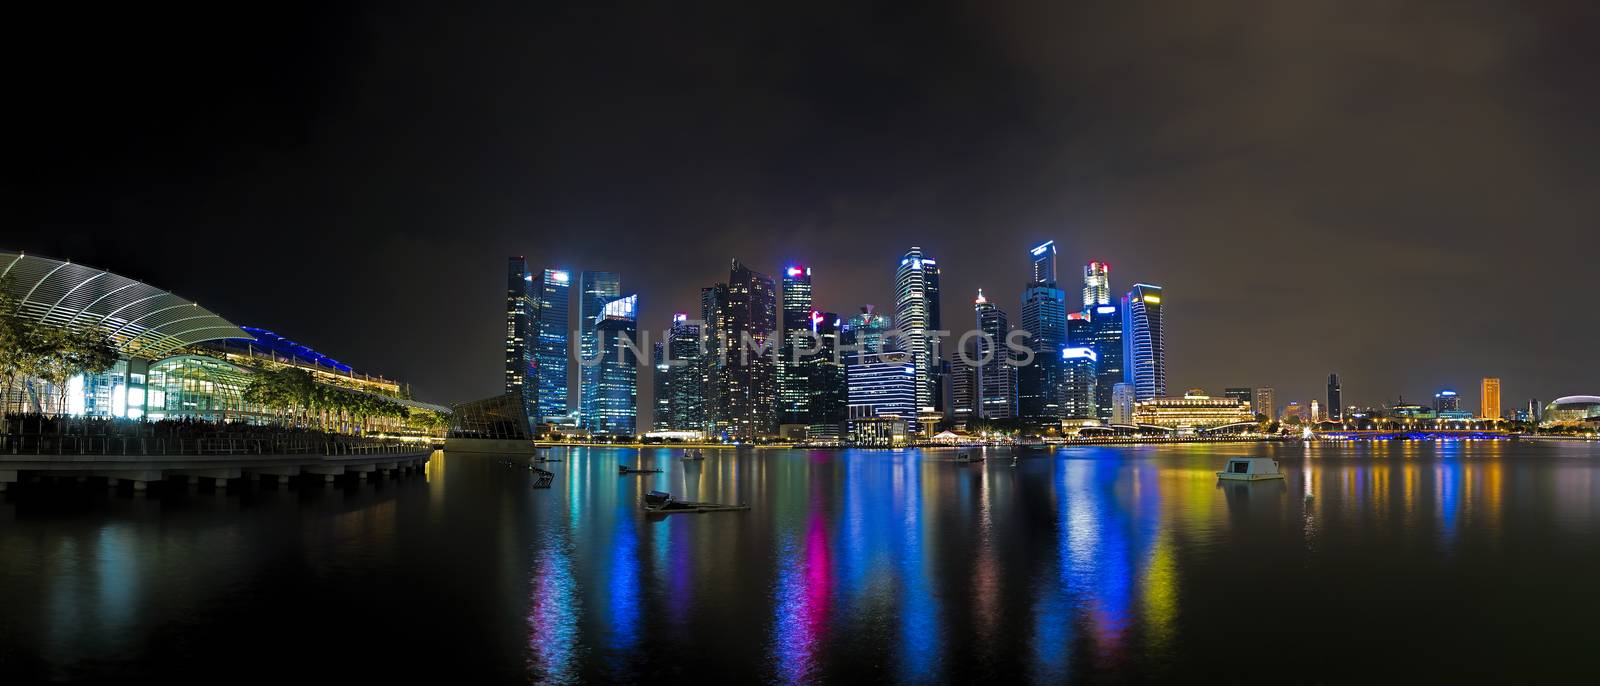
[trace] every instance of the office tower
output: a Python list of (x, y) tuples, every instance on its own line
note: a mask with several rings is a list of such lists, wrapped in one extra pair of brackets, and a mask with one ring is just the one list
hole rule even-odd
[(812, 309), (811, 268), (793, 265), (785, 268), (781, 281), (781, 325), (783, 333), (776, 373), (779, 404), (779, 424), (806, 423), (808, 415), (809, 381), (803, 375), (807, 368), (796, 357), (797, 351), (814, 347), (812, 338), (800, 334), (811, 332), (810, 316)]
[(850, 317), (844, 324), (840, 332), (840, 344), (845, 348), (851, 348), (853, 352), (841, 353), (841, 357), (847, 358), (884, 352), (884, 334), (893, 328), (890, 317), (875, 312), (872, 304), (861, 306), (860, 312)]
[(1091, 346), (1097, 355), (1098, 369), (1096, 391), (1096, 404), (1099, 420), (1110, 421), (1113, 405), (1112, 392), (1116, 384), (1124, 382), (1124, 351), (1123, 322), (1118, 305), (1095, 305), (1089, 313), (1091, 337)]
[(687, 313), (674, 313), (672, 327), (667, 331), (665, 340), (655, 344), (658, 353), (656, 363), (657, 415), (656, 428), (685, 431), (705, 431), (706, 418), (703, 397), (705, 385), (706, 357), (701, 348), (701, 326), (689, 322)]
[(806, 423), (810, 425), (837, 425), (848, 417), (848, 383), (846, 367), (837, 350), (841, 342), (841, 319), (837, 314), (813, 309), (809, 316), (813, 332), (821, 343), (819, 352), (810, 356), (803, 362), (809, 390)]
[(1458, 393), (1453, 390), (1445, 389), (1435, 393), (1435, 412), (1454, 411), (1459, 410)]
[(1255, 392), (1254, 409), (1257, 415), (1264, 415), (1267, 421), (1276, 421), (1278, 415), (1275, 396), (1275, 389), (1271, 387), (1265, 387), (1261, 388), (1257, 388)]
[(1486, 419), (1501, 419), (1500, 379), (1495, 377), (1482, 378), (1481, 385), (1481, 412), (1480, 417)]
[(1010, 364), (1011, 354), (1005, 343), (1008, 327), (1006, 313), (984, 297), (980, 288), (975, 301), (976, 328), (985, 335), (978, 337), (976, 380), (977, 398), (976, 415), (983, 419), (1007, 419), (1016, 416), (1015, 368)]
[(1071, 312), (1067, 314), (1066, 331), (1066, 345), (1077, 347), (1093, 347), (1094, 343), (1093, 325), (1087, 312)]
[(722, 385), (726, 375), (728, 341), (725, 336), (728, 325), (728, 289), (726, 284), (721, 283), (701, 289), (701, 318), (703, 325), (702, 333), (707, 342), (702, 377), (702, 400), (704, 404), (702, 431), (709, 437), (719, 437), (728, 435), (728, 421), (723, 409)]
[(911, 353), (916, 372), (918, 408), (935, 406), (933, 375), (933, 362), (935, 358), (928, 332), (940, 329), (939, 268), (934, 260), (925, 256), (919, 247), (912, 247), (903, 257), (897, 269), (895, 278), (896, 296), (895, 320), (904, 338), (904, 350)]
[(533, 342), (535, 338), (532, 277), (528, 271), (525, 259), (519, 255), (508, 258), (506, 307), (505, 366), (505, 393), (519, 397), (529, 420), (531, 432), (537, 422), (535, 362)]
[(1112, 407), (1107, 416), (1109, 423), (1117, 425), (1132, 425), (1135, 406), (1135, 393), (1132, 385), (1124, 382), (1118, 382), (1113, 385), (1112, 391), (1109, 395)]
[(1543, 407), (1537, 398), (1533, 398), (1528, 401), (1527, 412), (1530, 421), (1534, 422), (1538, 422), (1542, 421)]
[(910, 422), (916, 419), (915, 393), (916, 389), (915, 366), (909, 353), (892, 352), (865, 356), (847, 365), (849, 417), (898, 417)]
[(1253, 412), (1255, 407), (1255, 399), (1253, 389), (1244, 387), (1231, 387), (1224, 390), (1223, 396), (1251, 406)]
[(595, 331), (595, 345), (600, 358), (591, 368), (595, 370), (596, 388), (593, 414), (584, 415), (585, 427), (594, 435), (634, 436), (637, 432), (637, 351), (632, 347), (637, 340), (637, 295), (628, 295), (605, 303), (597, 315)]
[(671, 384), (669, 359), (665, 341), (659, 340), (652, 343), (653, 391), (653, 404), (652, 429), (657, 431), (670, 429)]
[[(621, 297), (620, 278), (617, 273), (585, 271), (580, 273), (579, 319), (579, 352), (582, 360), (592, 360), (598, 352), (596, 331), (603, 308), (609, 303)], [(599, 365), (580, 365), (579, 380), (579, 424), (590, 427), (597, 408)]]
[(1032, 278), (1023, 291), (1019, 323), (1020, 328), (1032, 335), (1025, 342), (1034, 353), (1032, 362), (1015, 370), (1018, 380), (1018, 413), (1024, 417), (1062, 417), (1062, 410), (1059, 402), (1062, 360), (1059, 351), (1067, 345), (1067, 313), (1065, 292), (1055, 286), (1055, 245), (1050, 241), (1030, 249), (1032, 261)]
[(1109, 274), (1109, 264), (1095, 261), (1088, 264), (1084, 269), (1083, 304), (1083, 310), (1088, 311), (1098, 306), (1111, 305)]
[(1123, 299), (1124, 332), (1123, 337), (1125, 370), (1124, 379), (1134, 385), (1137, 400), (1143, 401), (1166, 396), (1166, 376), (1161, 287), (1147, 284), (1135, 284)]
[(1327, 383), (1327, 404), (1326, 409), (1327, 419), (1331, 421), (1341, 421), (1343, 416), (1342, 407), (1342, 388), (1337, 374), (1330, 374)]
[(532, 300), (534, 324), (534, 367), (537, 380), (534, 420), (541, 423), (557, 421), (567, 414), (569, 389), (569, 310), (570, 272), (559, 269), (544, 269)]
[[(714, 310), (707, 323), (715, 322), (719, 350), (710, 379), (715, 391), (708, 394), (708, 399), (715, 398), (715, 411), (711, 413), (713, 428), (732, 440), (744, 441), (775, 435), (777, 431), (777, 400), (775, 352), (778, 332), (777, 290), (772, 279), (732, 260), (728, 283), (712, 286), (709, 298)], [(703, 307), (707, 302), (707, 293), (702, 290)]]
[(1097, 382), (1097, 364), (1096, 355), (1091, 347), (1064, 347), (1061, 354), (1062, 362), (1060, 393), (1061, 417), (1068, 419), (1094, 419), (1097, 415), (1095, 404), (1095, 386)]

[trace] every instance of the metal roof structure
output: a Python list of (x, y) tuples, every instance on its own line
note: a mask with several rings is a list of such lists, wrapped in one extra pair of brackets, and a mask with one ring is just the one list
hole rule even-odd
[(18, 304), (18, 315), (47, 325), (65, 328), (97, 327), (107, 335), (123, 356), (157, 360), (184, 346), (208, 340), (253, 337), (239, 327), (194, 302), (142, 282), (90, 267), (16, 252), (0, 251), (0, 281)]

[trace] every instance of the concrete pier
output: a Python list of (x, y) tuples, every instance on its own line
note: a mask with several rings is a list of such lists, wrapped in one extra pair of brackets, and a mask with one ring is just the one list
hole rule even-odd
[(37, 480), (43, 477), (74, 479), (80, 483), (89, 478), (105, 478), (109, 489), (116, 490), (126, 481), (134, 491), (145, 491), (151, 483), (177, 478), (190, 488), (209, 478), (219, 491), (225, 491), (229, 480), (248, 476), (286, 485), (295, 477), (303, 474), (323, 476), (323, 482), (332, 483), (338, 475), (356, 473), (360, 479), (369, 479), (385, 470), (403, 471), (424, 466), (431, 457), (432, 450), (420, 449), (412, 452), (382, 452), (364, 455), (180, 455), (158, 456), (130, 455), (28, 455), (0, 454), (0, 492), (23, 479)]

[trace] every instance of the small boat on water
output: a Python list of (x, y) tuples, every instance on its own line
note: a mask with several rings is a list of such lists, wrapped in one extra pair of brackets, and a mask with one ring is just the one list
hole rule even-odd
[(1278, 460), (1271, 458), (1251, 457), (1230, 458), (1224, 470), (1216, 473), (1220, 480), (1254, 481), (1285, 478), (1279, 467)]
[(670, 493), (652, 490), (646, 493), (643, 500), (643, 506), (647, 513), (653, 514), (698, 513), (750, 510), (750, 506), (741, 504), (735, 505), (674, 500)]
[(983, 462), (985, 459), (981, 453), (967, 453), (965, 452), (960, 454), (956, 457), (955, 462), (965, 464), (970, 463)]
[(636, 468), (618, 464), (619, 474), (636, 474), (657, 473), (661, 473), (665, 470), (657, 468)]
[(683, 455), (681, 459), (687, 461), (702, 461), (706, 458), (700, 449), (690, 449)]

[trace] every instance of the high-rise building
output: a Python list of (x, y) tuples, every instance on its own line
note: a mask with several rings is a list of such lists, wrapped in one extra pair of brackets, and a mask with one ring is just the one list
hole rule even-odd
[(719, 350), (710, 379), (715, 391), (707, 394), (707, 400), (715, 399), (715, 412), (711, 413), (713, 430), (735, 440), (746, 440), (775, 435), (777, 431), (777, 400), (775, 352), (778, 332), (776, 287), (770, 277), (754, 271), (734, 260), (731, 264), (728, 282), (702, 291), (702, 307), (709, 303), (714, 310), (708, 324), (715, 323)]
[(910, 422), (916, 418), (915, 395), (915, 367), (908, 353), (892, 352), (865, 356), (847, 365), (849, 416), (853, 418), (880, 417), (897, 417)]
[(656, 401), (657, 413), (655, 428), (659, 430), (704, 431), (707, 422), (703, 397), (705, 388), (706, 360), (701, 348), (701, 329), (699, 325), (689, 322), (687, 313), (674, 313), (672, 325), (666, 334), (666, 339), (656, 343)]
[(1116, 384), (1123, 383), (1125, 378), (1123, 322), (1118, 305), (1095, 305), (1089, 313), (1092, 342), (1091, 346), (1097, 355), (1098, 369), (1096, 391), (1096, 407), (1101, 421), (1110, 421), (1113, 405), (1112, 392)]
[(556, 422), (568, 413), (570, 347), (569, 349), (569, 308), (570, 272), (562, 269), (544, 269), (532, 300), (534, 327), (534, 367), (537, 380), (534, 418), (536, 422)]
[(1438, 391), (1435, 395), (1435, 412), (1454, 411), (1459, 410), (1459, 404), (1458, 395), (1456, 391), (1448, 389)]
[(1071, 312), (1067, 314), (1066, 331), (1066, 346), (1089, 347), (1094, 347), (1094, 337), (1093, 326), (1088, 312)]
[(1134, 385), (1137, 400), (1143, 401), (1166, 396), (1166, 375), (1162, 305), (1162, 287), (1146, 284), (1135, 284), (1123, 299), (1124, 332), (1123, 337), (1125, 370), (1124, 379)]
[[(508, 261), (506, 307), (505, 366), (505, 394), (519, 397), (531, 424), (537, 421), (536, 403), (535, 350), (533, 343), (536, 337), (534, 318), (532, 275), (528, 271), (525, 258), (513, 255)], [(529, 426), (530, 435), (535, 427)]]
[(1035, 354), (1029, 364), (1016, 369), (1018, 381), (1018, 411), (1021, 416), (1059, 418), (1063, 416), (1060, 401), (1061, 370), (1063, 361), (1059, 352), (1067, 345), (1067, 313), (1065, 292), (1056, 287), (1055, 248), (1053, 240), (1031, 248), (1032, 279), (1023, 290), (1019, 323), (1021, 329), (1030, 334), (1026, 344)]
[(809, 395), (805, 422), (810, 426), (827, 426), (836, 427), (848, 417), (848, 379), (844, 360), (837, 352), (840, 343), (841, 319), (837, 314), (813, 309), (809, 315), (812, 331), (821, 344), (819, 352), (806, 358), (802, 363), (805, 367), (804, 375), (809, 385)]
[(884, 352), (884, 334), (892, 328), (892, 322), (889, 316), (874, 312), (874, 305), (862, 305), (860, 312), (852, 316), (844, 322), (840, 332), (840, 345), (853, 351), (848, 353), (840, 353), (843, 358), (856, 357)]
[(1529, 419), (1528, 421), (1537, 422), (1542, 421), (1543, 415), (1543, 407), (1538, 398), (1533, 398), (1528, 401), (1527, 412)]
[(810, 381), (803, 374), (808, 370), (803, 362), (796, 359), (798, 351), (814, 347), (812, 339), (802, 334), (811, 332), (812, 293), (811, 268), (792, 264), (785, 269), (782, 278), (781, 309), (782, 345), (779, 352), (779, 362), (776, 368), (779, 405), (779, 423), (784, 424), (807, 423)]
[(1095, 403), (1095, 388), (1097, 381), (1097, 356), (1091, 347), (1064, 347), (1061, 354), (1062, 362), (1060, 392), (1061, 419), (1095, 419), (1097, 415)]
[(1008, 419), (1016, 416), (1015, 368), (1011, 363), (1011, 353), (1005, 342), (1009, 328), (1006, 313), (984, 297), (980, 288), (975, 300), (976, 328), (985, 335), (978, 337), (976, 380), (977, 398), (976, 415), (983, 419)]
[(1256, 388), (1253, 409), (1259, 415), (1264, 415), (1267, 421), (1276, 421), (1278, 416), (1275, 395), (1275, 389), (1271, 387)]
[(1251, 405), (1253, 411), (1255, 406), (1255, 399), (1253, 389), (1245, 387), (1232, 387), (1224, 389), (1223, 397), (1234, 399), (1240, 402)]
[(1327, 385), (1327, 404), (1326, 411), (1327, 419), (1331, 421), (1341, 421), (1343, 416), (1342, 405), (1342, 390), (1338, 375), (1334, 373), (1329, 375)]
[(1107, 415), (1109, 423), (1117, 425), (1132, 425), (1134, 420), (1134, 411), (1136, 402), (1133, 385), (1123, 382), (1117, 382), (1113, 386), (1110, 396), (1112, 409)]
[(671, 424), (670, 414), (671, 394), (671, 370), (666, 341), (659, 340), (652, 343), (653, 393), (653, 402), (652, 429), (657, 431), (669, 429)]
[(633, 347), (637, 338), (637, 295), (628, 295), (605, 303), (597, 316), (595, 342), (600, 358), (594, 365), (596, 384), (594, 411), (584, 417), (585, 427), (593, 434), (602, 435), (631, 436), (637, 434), (637, 378), (638, 354)]
[[(613, 272), (583, 271), (580, 276), (579, 317), (579, 352), (582, 360), (593, 360), (598, 351), (596, 332), (603, 308), (609, 303), (621, 297), (620, 276)], [(592, 427), (597, 405), (600, 366), (596, 365), (580, 365), (579, 380), (579, 425)]]
[(1083, 303), (1083, 310), (1087, 312), (1098, 306), (1105, 305), (1111, 305), (1109, 274), (1109, 263), (1094, 261), (1085, 266), (1084, 270)]
[(1486, 419), (1501, 419), (1500, 383), (1500, 379), (1495, 377), (1486, 377), (1481, 380), (1481, 412), (1480, 417)]
[(936, 407), (934, 378), (933, 373), (935, 356), (928, 332), (940, 329), (939, 268), (935, 260), (924, 255), (920, 247), (912, 247), (903, 257), (897, 268), (895, 277), (896, 297), (895, 321), (904, 337), (904, 349), (911, 353), (916, 372), (918, 408)]

